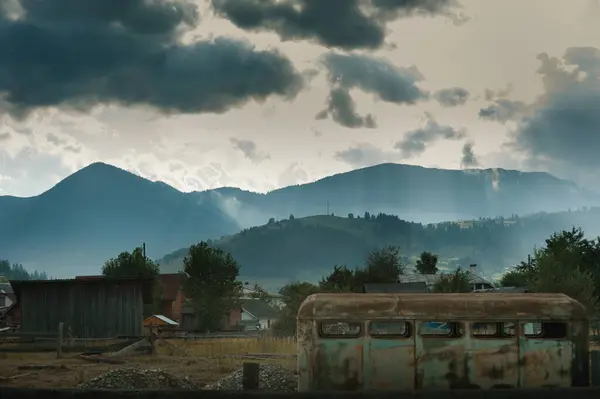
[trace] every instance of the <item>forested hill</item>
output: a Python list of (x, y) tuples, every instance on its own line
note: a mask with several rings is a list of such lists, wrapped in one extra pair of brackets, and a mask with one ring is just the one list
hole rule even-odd
[[(451, 267), (476, 263), (488, 273), (518, 263), (530, 253), (535, 245), (540, 245), (554, 232), (581, 226), (588, 235), (600, 235), (600, 207), (570, 212), (542, 213), (525, 217), (500, 218), (426, 225), (404, 221), (395, 216), (380, 214), (376, 216), (368, 213), (346, 217), (318, 216), (273, 221), (265, 225), (244, 230), (237, 234), (211, 243), (232, 254), (242, 265), (241, 274), (245, 276), (285, 278), (290, 279), (305, 277), (309, 274), (319, 276), (336, 264), (352, 266), (363, 264), (366, 256), (371, 250), (388, 244), (399, 246), (408, 263), (422, 251), (430, 251), (440, 255), (441, 265)], [(164, 257), (160, 262), (162, 271), (174, 271), (180, 269), (187, 249), (185, 248)]]

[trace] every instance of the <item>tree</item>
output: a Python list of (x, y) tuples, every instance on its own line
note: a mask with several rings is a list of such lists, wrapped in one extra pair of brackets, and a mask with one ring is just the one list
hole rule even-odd
[(415, 267), (416, 271), (421, 274), (436, 274), (438, 271), (437, 264), (438, 260), (438, 256), (430, 252), (422, 252), (419, 259), (417, 261)]
[(273, 330), (289, 334), (295, 334), (296, 330), (296, 319), (299, 308), (303, 301), (310, 295), (322, 291), (319, 287), (307, 282), (295, 282), (282, 287), (279, 292), (282, 297), (284, 306), (280, 317), (273, 326)]
[(184, 294), (190, 299), (195, 312), (197, 329), (205, 331), (215, 331), (219, 329), (224, 315), (239, 304), (243, 284), (236, 280), (239, 274), (240, 266), (230, 254), (216, 248), (211, 247), (205, 242), (201, 242), (190, 247), (187, 255), (183, 261), (186, 277), (183, 284)]
[(8, 280), (47, 280), (47, 276), (45, 272), (34, 271), (30, 273), (20, 264), (16, 263), (12, 264), (7, 260), (0, 260), (0, 276), (1, 276)]
[(139, 247), (134, 249), (131, 253), (125, 251), (119, 254), (117, 258), (112, 258), (105, 262), (102, 268), (102, 274), (108, 277), (120, 278), (147, 277), (154, 277), (159, 274), (159, 266), (148, 258), (144, 256), (142, 248)]
[(295, 218), (293, 214), (290, 214), (289, 219), (290, 220), (294, 220)]
[(360, 291), (362, 287), (358, 287), (356, 276), (354, 271), (349, 269), (345, 266), (339, 266), (335, 265), (332, 273), (321, 280), (319, 286), (323, 291), (330, 292), (353, 292)]
[(502, 275), (500, 282), (500, 287), (527, 287), (527, 279), (525, 275), (517, 270), (511, 270)]
[(353, 213), (349, 213), (348, 215), (348, 219), (354, 219), (354, 214)]
[(258, 283), (255, 283), (250, 294), (249, 294), (251, 298), (260, 300), (272, 305), (272, 298), (267, 291), (262, 288)]
[(573, 229), (555, 233), (545, 241), (545, 246), (539, 249), (534, 249), (533, 255), (528, 257), (528, 262), (523, 262), (508, 273), (509, 277), (522, 283), (534, 292), (554, 292), (563, 293), (579, 301), (592, 313), (598, 312), (598, 300), (600, 284), (600, 239), (592, 240), (586, 239), (583, 231), (578, 227)]
[(405, 266), (401, 259), (399, 248), (394, 246), (386, 246), (379, 250), (376, 250), (370, 253), (367, 258), (364, 276), (368, 281), (364, 281), (364, 283), (374, 282), (381, 283), (393, 283), (398, 281), (398, 276), (405, 273)]
[(470, 282), (470, 277), (468, 272), (458, 268), (452, 273), (443, 273), (435, 284), (433, 288), (433, 292), (444, 293), (467, 293), (472, 291), (472, 285)]
[(130, 253), (125, 251), (119, 254), (117, 258), (112, 258), (105, 262), (102, 268), (102, 275), (114, 278), (154, 278), (152, 303), (150, 309), (146, 308), (145, 314), (162, 312), (162, 304), (164, 288), (158, 278), (160, 270), (159, 265), (153, 262), (152, 260), (145, 256), (141, 247), (137, 247)]

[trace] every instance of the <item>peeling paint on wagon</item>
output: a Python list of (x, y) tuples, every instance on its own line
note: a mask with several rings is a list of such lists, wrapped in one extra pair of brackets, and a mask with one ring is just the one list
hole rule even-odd
[(414, 373), (415, 353), (414, 342), (412, 339), (384, 338), (374, 338), (370, 337), (367, 341), (366, 352), (364, 358), (365, 363), (364, 372), (365, 387), (369, 390), (409, 390), (413, 388), (414, 384)]
[[(588, 346), (587, 318), (584, 306), (563, 294), (503, 294), (495, 293), (473, 294), (389, 294), (318, 294), (308, 297), (298, 311), (298, 332), (306, 339), (299, 347), (299, 390), (383, 390), (445, 388), (479, 388), (483, 389), (524, 387), (587, 386), (589, 381)], [(571, 330), (562, 341), (552, 338), (542, 340), (538, 349), (531, 337), (524, 337), (522, 320), (552, 324), (558, 321), (569, 324)], [(407, 320), (412, 326), (411, 336), (391, 338), (371, 336), (367, 329), (372, 321), (394, 321)], [(338, 324), (345, 321), (362, 322), (361, 336), (346, 337), (342, 336), (323, 337), (319, 335), (317, 327), (321, 323)], [(431, 326), (431, 319), (443, 325), (452, 320), (462, 327), (457, 337), (438, 336), (424, 338), (421, 333), (421, 325)], [(477, 337), (483, 324), (497, 324), (499, 336)], [(309, 338), (313, 341), (309, 344), (305, 341)]]

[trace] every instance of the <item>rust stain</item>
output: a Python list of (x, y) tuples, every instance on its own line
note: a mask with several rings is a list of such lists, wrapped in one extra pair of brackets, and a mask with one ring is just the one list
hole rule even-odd
[(518, 349), (515, 343), (510, 343), (497, 348), (477, 350), (472, 353), (472, 360), (473, 364), (474, 378), (479, 384), (486, 388), (505, 384), (511, 386), (517, 385), (518, 380), (519, 362)]
[[(379, 318), (388, 317), (402, 317), (406, 319), (417, 319), (425, 315), (431, 319), (479, 319), (484, 320), (488, 318), (503, 319), (523, 319), (529, 317), (551, 316), (556, 319), (586, 319), (587, 315), (586, 310), (580, 303), (563, 294), (543, 293), (511, 294), (496, 293), (492, 295), (485, 293), (451, 294), (419, 293), (354, 294), (348, 293), (328, 294), (323, 293), (310, 295), (303, 303), (298, 312), (298, 319), (312, 319), (343, 318), (351, 315), (358, 320), (375, 316)], [(443, 300), (439, 299), (443, 294)]]
[(543, 349), (525, 351), (523, 358), (523, 363), (525, 386), (531, 387), (563, 385), (570, 382), (571, 366), (571, 359), (564, 356), (563, 351), (559, 348), (545, 348)]

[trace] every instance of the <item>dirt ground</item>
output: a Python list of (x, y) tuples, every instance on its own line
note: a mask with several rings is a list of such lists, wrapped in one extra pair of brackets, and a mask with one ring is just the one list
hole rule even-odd
[(148, 369), (159, 368), (178, 377), (187, 377), (199, 385), (211, 384), (238, 368), (234, 365), (228, 366), (219, 364), (215, 361), (182, 357), (158, 355), (152, 356), (141, 356), (124, 359), (125, 363), (116, 365), (112, 364), (93, 363), (82, 360), (76, 355), (67, 355), (61, 359), (57, 359), (55, 353), (11, 354), (0, 354), (0, 385), (14, 387), (43, 388), (74, 388), (79, 384), (114, 368), (127, 367), (138, 367)]
[[(199, 386), (210, 385), (242, 367), (242, 363), (246, 360), (242, 357), (257, 353), (286, 354), (295, 353), (295, 344), (291, 341), (255, 339), (229, 339), (225, 340), (204, 340), (194, 341), (170, 340), (166, 343), (157, 343), (157, 354), (118, 358), (123, 364), (110, 364), (93, 362), (81, 358), (78, 353), (64, 353), (62, 358), (58, 359), (55, 352), (40, 352), (26, 353), (0, 352), (0, 386), (39, 388), (72, 388), (112, 369), (124, 367), (137, 367), (145, 369), (160, 369), (181, 378), (186, 377)], [(259, 363), (276, 363), (289, 368), (295, 368), (295, 359), (261, 359)]]

